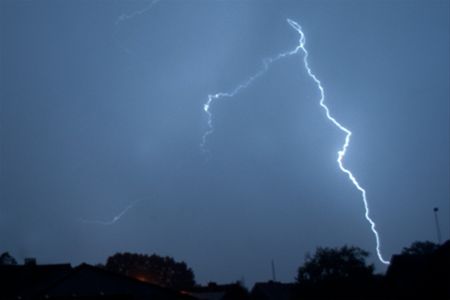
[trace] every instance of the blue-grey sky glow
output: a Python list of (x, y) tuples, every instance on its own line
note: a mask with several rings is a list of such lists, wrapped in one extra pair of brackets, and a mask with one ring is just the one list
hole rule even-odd
[[(313, 252), (317, 246), (357, 245), (371, 252), (370, 260), (381, 273), (387, 268), (377, 257), (375, 238), (361, 197), (365, 195), (380, 240), (382, 257), (387, 260), (417, 239), (437, 241), (433, 210), (437, 206), (443, 239), (450, 238), (450, 111), (449, 102), (450, 4), (445, 0), (341, 1), (210, 0), (86, 1), (0, 1), (0, 251), (8, 251), (19, 260), (33, 255), (40, 262), (100, 263), (117, 251), (167, 254), (192, 266), (198, 282), (229, 282), (244, 279), (247, 284), (271, 279), (270, 261), (274, 260), (279, 280), (292, 281), (307, 252)], [(337, 156), (348, 136), (343, 128), (353, 132), (341, 164)], [(300, 25), (307, 43), (303, 46), (295, 23)], [(344, 170), (351, 170), (359, 190), (353, 184)], [(338, 123), (327, 119), (326, 107)], [(320, 86), (324, 87), (326, 108), (322, 106), (323, 95)]]

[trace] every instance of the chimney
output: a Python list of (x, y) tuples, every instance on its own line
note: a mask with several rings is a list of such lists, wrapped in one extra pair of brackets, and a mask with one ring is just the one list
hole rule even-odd
[(37, 262), (36, 263), (36, 258), (25, 258), (24, 261), (24, 265), (27, 266), (36, 266)]

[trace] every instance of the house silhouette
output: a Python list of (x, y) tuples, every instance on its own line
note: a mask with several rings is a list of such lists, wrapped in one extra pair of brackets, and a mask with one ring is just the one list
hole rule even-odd
[(83, 300), (97, 299), (112, 300), (187, 300), (196, 298), (170, 289), (122, 275), (110, 272), (101, 268), (92, 266), (87, 264), (83, 264), (74, 268), (67, 264), (61, 265), (32, 265), (0, 266), (0, 281), (6, 288), (2, 288), (0, 292), (0, 299), (60, 300), (64, 299)]

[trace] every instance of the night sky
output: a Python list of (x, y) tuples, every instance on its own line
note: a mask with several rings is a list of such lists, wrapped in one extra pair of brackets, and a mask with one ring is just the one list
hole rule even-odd
[(305, 32), (310, 66), (325, 87), (326, 101), (335, 118), (354, 133), (344, 162), (366, 190), (370, 208), (380, 234), (382, 254), (388, 259), (416, 240), (437, 240), (433, 208), (437, 206), (443, 239), (449, 239), (450, 218), (449, 30), (450, 6), (447, 0), (339, 1), (220, 0), (103, 1), (32, 1), (0, 0), (0, 252), (8, 251), (19, 260), (36, 256), (38, 263), (104, 263), (107, 257), (119, 251), (165, 254), (186, 262), (194, 271), (198, 282), (245, 280), (246, 285), (271, 279), (270, 261), (274, 259), (278, 281), (293, 281), (306, 253), (320, 246), (356, 245), (369, 251), (379, 273), (387, 268), (376, 259), (374, 237), (365, 218), (362, 197), (336, 163), (337, 154), (346, 136), (328, 120), (319, 105), (319, 91), (305, 70), (301, 53), (273, 63), (268, 72), (234, 97), (221, 99), (212, 105), (214, 133), (208, 136), (205, 155), (200, 146), (202, 136), (208, 129), (207, 116), (203, 110), (208, 94), (230, 91), (261, 68), (264, 59), (297, 47), (299, 35), (286, 21), (287, 17), (299, 23)]

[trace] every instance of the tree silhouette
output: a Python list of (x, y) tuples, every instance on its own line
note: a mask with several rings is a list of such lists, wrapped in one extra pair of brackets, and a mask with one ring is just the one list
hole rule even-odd
[(374, 266), (366, 264), (365, 260), (370, 254), (366, 251), (357, 247), (352, 247), (344, 246), (340, 248), (317, 248), (316, 253), (311, 257), (307, 255), (305, 264), (299, 268), (297, 280), (299, 282), (306, 281), (310, 283), (315, 283), (332, 280), (358, 278), (371, 276), (373, 274)]
[(406, 247), (402, 250), (401, 255), (414, 255), (418, 256), (427, 255), (432, 255), (439, 247), (438, 245), (429, 241), (422, 242), (418, 241), (412, 243), (410, 247)]
[(132, 277), (144, 281), (179, 290), (188, 289), (195, 285), (194, 274), (192, 270), (183, 262), (176, 262), (172, 257), (162, 257), (154, 254), (150, 256), (149, 255), (129, 253), (117, 253), (108, 258), (105, 267), (107, 270)]
[(393, 295), (397, 298), (405, 299), (408, 298), (434, 299), (450, 299), (450, 240), (440, 246), (428, 241), (426, 242), (413, 242), (410, 247), (404, 248), (401, 254), (393, 256), (386, 274), (386, 278), (390, 289)]
[(297, 286), (295, 293), (295, 297), (299, 299), (378, 299), (382, 290), (382, 281), (380, 276), (373, 275), (374, 265), (368, 265), (365, 260), (369, 256), (369, 252), (357, 247), (344, 246), (340, 248), (318, 248), (313, 256), (307, 255), (304, 265), (298, 269)]
[(8, 253), (10, 252), (4, 252), (4, 253), (0, 255), (0, 265), (17, 265), (17, 262), (14, 257), (13, 257)]

